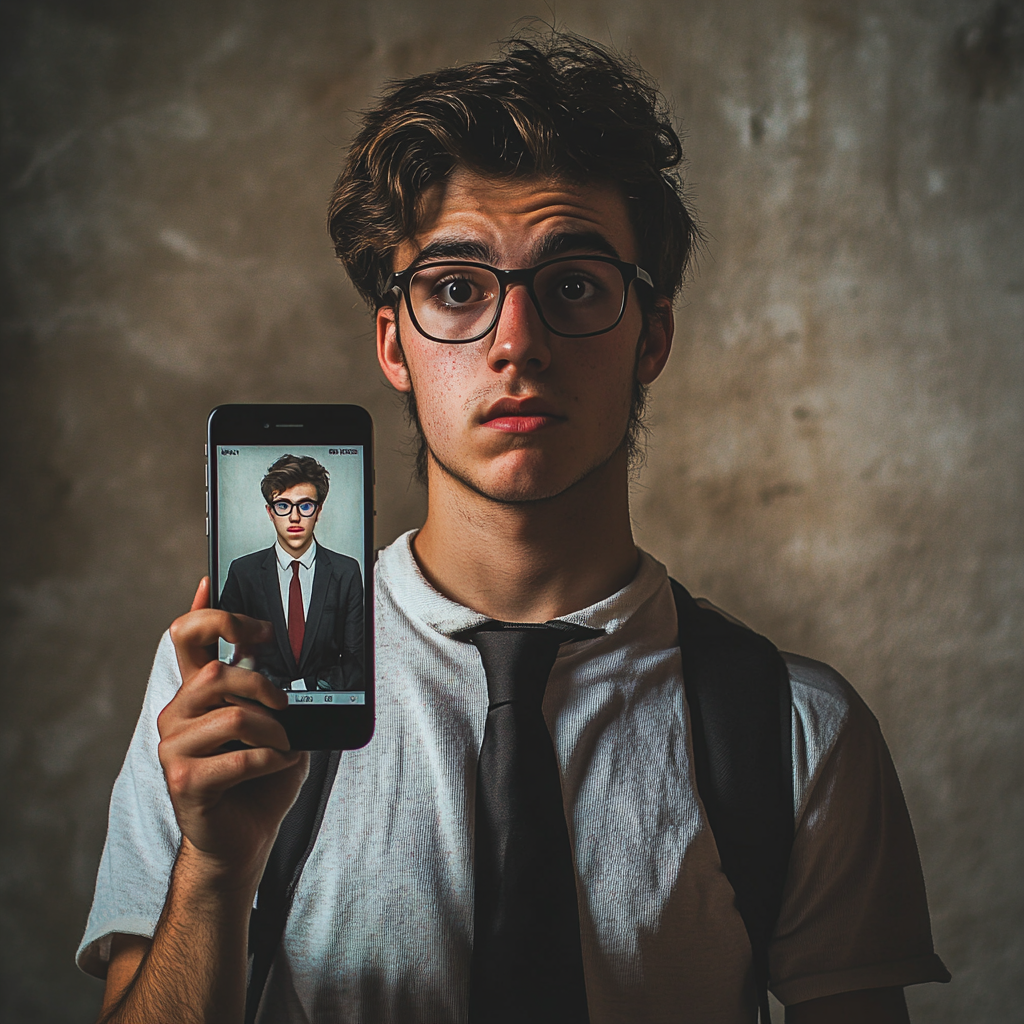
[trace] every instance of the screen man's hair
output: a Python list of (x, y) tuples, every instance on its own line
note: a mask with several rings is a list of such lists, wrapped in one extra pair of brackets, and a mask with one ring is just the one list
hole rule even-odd
[(322, 503), (326, 499), (329, 489), (329, 473), (317, 460), (309, 456), (297, 456), (286, 454), (275, 461), (269, 468), (261, 483), (261, 491), (267, 504), (271, 504), (275, 496), (299, 484), (306, 483), (311, 484), (315, 487), (318, 501)]

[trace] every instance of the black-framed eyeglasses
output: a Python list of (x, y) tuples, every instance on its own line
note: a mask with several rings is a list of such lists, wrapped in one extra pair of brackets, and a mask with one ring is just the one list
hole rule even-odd
[(605, 334), (617, 326), (625, 313), (630, 283), (638, 280), (653, 288), (651, 276), (639, 266), (604, 256), (565, 256), (552, 259), (530, 268), (502, 270), (482, 263), (458, 261), (440, 261), (394, 273), (387, 280), (387, 289), (405, 297), (413, 324), (422, 335), (437, 342), (462, 344), (480, 340), (493, 330), (499, 320), (509, 285), (523, 283), (545, 327), (558, 337), (581, 338)]
[(274, 514), (280, 517), (290, 516), (293, 508), (298, 510), (300, 517), (309, 518), (315, 514), (320, 505), (319, 500), (309, 499), (304, 499), (298, 502), (293, 502), (286, 499), (278, 499), (271, 503), (270, 507)]

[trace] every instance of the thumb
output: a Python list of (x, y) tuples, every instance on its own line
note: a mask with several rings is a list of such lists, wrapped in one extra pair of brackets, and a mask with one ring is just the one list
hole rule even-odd
[(190, 611), (194, 611), (210, 607), (210, 576), (204, 576), (200, 581), (190, 607)]

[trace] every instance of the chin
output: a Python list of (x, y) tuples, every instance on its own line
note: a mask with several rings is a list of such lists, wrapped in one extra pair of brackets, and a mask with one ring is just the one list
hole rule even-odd
[(516, 479), (517, 480), (484, 481), (477, 485), (470, 483), (471, 487), (480, 494), (497, 502), (507, 504), (521, 504), (542, 501), (556, 498), (572, 485), (568, 483), (558, 482), (548, 480)]
[(464, 468), (447, 465), (432, 452), (433, 461), (442, 472), (460, 482), (476, 493), (495, 502), (507, 504), (524, 504), (557, 498), (599, 468), (607, 460), (600, 460), (588, 467), (553, 466), (549, 460), (535, 452), (517, 451), (492, 460), (483, 472), (472, 472)]

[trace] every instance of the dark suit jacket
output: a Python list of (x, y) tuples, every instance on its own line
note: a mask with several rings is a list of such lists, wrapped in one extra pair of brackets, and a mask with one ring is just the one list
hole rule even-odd
[(317, 543), (312, 591), (307, 614), (302, 651), (297, 664), (291, 650), (281, 594), (275, 546), (237, 558), (231, 563), (220, 601), (221, 609), (269, 621), (273, 624), (275, 639), (256, 650), (257, 668), (280, 687), (287, 688), (292, 680), (303, 678), (308, 689), (363, 690), (363, 589), (358, 563), (350, 557), (329, 550)]

